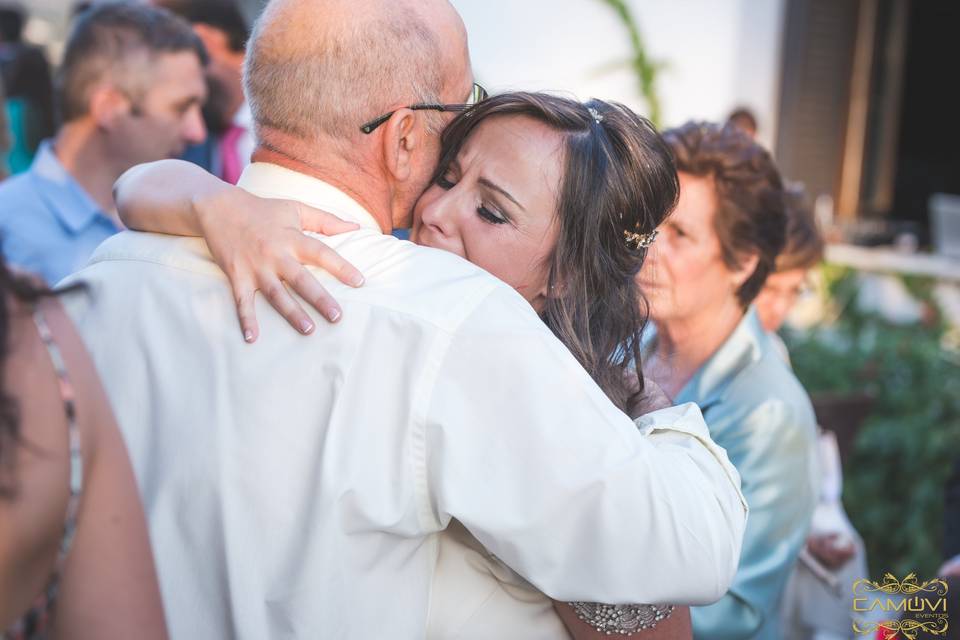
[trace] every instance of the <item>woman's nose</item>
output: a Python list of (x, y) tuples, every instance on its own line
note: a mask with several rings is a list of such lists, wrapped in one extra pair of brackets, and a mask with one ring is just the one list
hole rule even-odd
[(423, 210), (422, 223), (432, 228), (443, 236), (452, 236), (455, 230), (457, 219), (456, 212), (458, 195), (455, 187), (445, 190), (437, 186), (432, 188), (437, 191), (435, 195)]

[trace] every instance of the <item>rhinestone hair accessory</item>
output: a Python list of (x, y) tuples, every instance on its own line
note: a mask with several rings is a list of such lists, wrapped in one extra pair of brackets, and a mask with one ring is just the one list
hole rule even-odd
[(643, 234), (630, 231), (624, 231), (624, 236), (628, 245), (637, 250), (642, 249), (647, 249), (654, 241), (658, 235), (659, 231), (655, 229), (652, 232)]
[(589, 106), (588, 111), (595, 122), (599, 124), (603, 121), (603, 115), (598, 112), (595, 108)]

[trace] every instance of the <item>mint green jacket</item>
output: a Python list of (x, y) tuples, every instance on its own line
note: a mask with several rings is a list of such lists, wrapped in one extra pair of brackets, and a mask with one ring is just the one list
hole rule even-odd
[(816, 424), (810, 399), (761, 326), (752, 306), (730, 337), (699, 370), (675, 398), (675, 403), (694, 402), (700, 406), (714, 442), (723, 447), (740, 474), (749, 512), (739, 567), (731, 588), (721, 600), (710, 606), (690, 608), (695, 638), (707, 640), (744, 639), (774, 639), (782, 637), (779, 614), (780, 597), (807, 534), (816, 500), (815, 440)]

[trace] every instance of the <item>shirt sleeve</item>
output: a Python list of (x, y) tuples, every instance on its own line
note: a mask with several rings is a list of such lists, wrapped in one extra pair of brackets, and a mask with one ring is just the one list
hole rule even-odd
[(465, 320), (443, 346), (429, 395), (424, 423), (424, 461), (432, 511), (441, 527), (454, 516), (488, 549), (547, 595), (557, 600), (611, 603), (702, 603), (716, 601), (730, 585), (739, 553), (746, 511), (736, 475), (722, 451), (711, 442), (698, 408), (689, 404), (654, 426), (642, 430), (615, 408), (576, 361), (519, 297), (496, 292)]
[(734, 410), (713, 416), (708, 408), (706, 415), (713, 434), (725, 447), (742, 478), (742, 489), (750, 508), (739, 566), (729, 592), (713, 605), (691, 609), (691, 615), (695, 637), (724, 638), (752, 638), (769, 619), (776, 619), (780, 595), (805, 539), (815, 503), (815, 494), (811, 474), (813, 459), (813, 420), (798, 408), (779, 400), (769, 400), (742, 411)]

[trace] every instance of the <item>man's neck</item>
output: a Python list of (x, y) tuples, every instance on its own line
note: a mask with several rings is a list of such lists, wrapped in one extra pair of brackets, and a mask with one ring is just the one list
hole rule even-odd
[(95, 128), (84, 123), (69, 123), (61, 127), (54, 140), (53, 150), (60, 163), (102, 210), (109, 215), (115, 215), (115, 205), (112, 192), (114, 183), (122, 172), (114, 163), (105, 151), (104, 146), (98, 136)]
[(390, 195), (382, 176), (376, 176), (366, 171), (357, 163), (352, 163), (342, 158), (332, 149), (328, 154), (313, 152), (317, 159), (308, 162), (280, 150), (274, 145), (260, 144), (253, 153), (252, 160), (256, 162), (268, 162), (321, 180), (343, 191), (363, 207), (375, 220), (383, 233), (393, 232), (393, 219)]
[(671, 397), (675, 397), (706, 362), (729, 338), (743, 318), (743, 310), (735, 300), (731, 300), (720, 309), (702, 312), (691, 318), (655, 322), (657, 331), (656, 349), (648, 373)]

